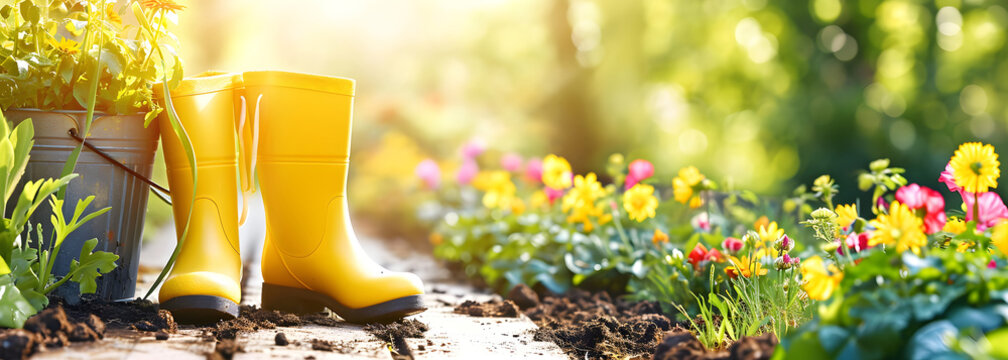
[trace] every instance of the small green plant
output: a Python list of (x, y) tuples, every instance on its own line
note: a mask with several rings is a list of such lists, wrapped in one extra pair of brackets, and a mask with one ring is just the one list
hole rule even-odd
[(695, 336), (704, 347), (711, 350), (716, 350), (722, 348), (730, 342), (738, 339), (738, 334), (733, 323), (736, 319), (738, 307), (731, 305), (731, 300), (714, 292), (709, 292), (705, 298), (692, 294), (700, 310), (696, 317), (700, 319), (699, 323), (682, 305), (675, 304), (676, 309), (687, 319)]
[[(117, 255), (101, 251), (93, 251), (97, 244), (97, 239), (86, 240), (78, 259), (71, 263), (69, 273), (59, 279), (52, 275), (54, 261), (68, 236), (82, 225), (110, 210), (106, 208), (84, 214), (93, 197), (78, 201), (71, 217), (67, 219), (63, 212), (63, 202), (55, 194), (78, 175), (73, 174), (57, 179), (48, 179), (26, 182), (7, 218), (0, 219), (0, 326), (18, 328), (23, 325), (27, 318), (48, 305), (47, 294), (68, 281), (78, 282), (81, 293), (92, 293), (96, 291), (96, 278), (116, 268)], [(4, 196), (0, 205), (0, 213), (8, 213), (7, 205), (25, 169), (33, 142), (34, 129), (30, 120), (24, 120), (12, 132), (0, 112), (0, 189)], [(30, 224), (29, 218), (48, 199), (53, 213), (51, 220), (52, 232), (47, 247), (42, 246), (44, 237), (43, 224)], [(36, 234), (33, 242), (31, 235), (33, 229)]]

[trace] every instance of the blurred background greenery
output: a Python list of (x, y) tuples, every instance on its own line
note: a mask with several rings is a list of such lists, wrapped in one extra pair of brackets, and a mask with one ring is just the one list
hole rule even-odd
[(473, 137), (498, 151), (538, 157), (553, 152), (569, 159), (576, 172), (601, 171), (609, 154), (616, 152), (653, 161), (658, 176), (668, 182), (680, 166), (695, 165), (711, 178), (764, 194), (783, 194), (823, 173), (833, 174), (840, 186), (842, 203), (857, 197), (856, 176), (873, 158), (886, 157), (907, 168), (909, 181), (939, 189), (937, 177), (959, 142), (979, 140), (1001, 147), (1006, 138), (1008, 70), (1005, 42), (1008, 13), (1007, 1), (819, 0), (806, 1), (730, 0), (450, 0), (428, 1), (392, 0), (233, 0), (229, 1), (179, 1), (188, 7), (179, 15), (180, 50), (188, 76), (207, 70), (282, 69), (356, 78), (357, 82), (351, 198), (357, 212), (386, 228), (412, 217), (408, 203), (419, 187), (412, 170), (424, 157), (443, 159), (442, 168), (450, 179), (460, 145)]

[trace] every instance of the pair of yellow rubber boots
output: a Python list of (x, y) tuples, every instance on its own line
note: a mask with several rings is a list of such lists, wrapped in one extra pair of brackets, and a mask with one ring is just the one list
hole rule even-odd
[[(349, 321), (359, 323), (393, 320), (423, 311), (421, 280), (413, 274), (388, 271), (370, 259), (360, 247), (349, 218), (346, 185), (349, 162), (354, 81), (350, 79), (273, 71), (234, 73), (209, 73), (185, 80), (171, 93), (171, 103), (193, 146), (197, 167), (195, 193), (191, 169), (181, 142), (165, 117), (159, 120), (178, 237), (186, 236), (175, 265), (159, 292), (161, 307), (172, 311), (178, 320), (190, 323), (206, 323), (237, 316), (241, 295), (242, 266), (238, 228), (247, 215), (247, 195), (254, 191), (257, 172), (265, 210), (267, 233), (261, 260), (263, 280), (262, 307), (297, 313), (317, 312), (327, 308)], [(168, 105), (162, 94), (158, 94), (160, 104)]]

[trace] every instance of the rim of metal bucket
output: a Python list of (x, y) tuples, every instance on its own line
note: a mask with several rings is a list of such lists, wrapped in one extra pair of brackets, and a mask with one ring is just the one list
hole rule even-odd
[(117, 160), (102, 150), (89, 143), (83, 138), (79, 136), (76, 128), (71, 128), (67, 131), (69, 136), (80, 143), (89, 150), (95, 153), (110, 163), (120, 168), (136, 178), (150, 185), (150, 190), (160, 199), (169, 205), (172, 204), (170, 197), (170, 191), (166, 188), (158, 184), (151, 179), (143, 175)]

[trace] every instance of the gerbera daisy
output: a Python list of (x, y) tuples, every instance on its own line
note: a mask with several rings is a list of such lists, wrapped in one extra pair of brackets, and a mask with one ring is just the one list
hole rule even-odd
[(927, 239), (923, 229), (923, 222), (906, 206), (895, 200), (890, 206), (890, 210), (888, 214), (881, 214), (875, 219), (871, 221), (871, 225), (876, 228), (869, 239), (869, 246), (875, 246), (879, 244), (884, 244), (888, 246), (895, 246), (897, 252), (902, 252), (908, 249), (912, 250), (916, 254), (920, 254), (920, 247), (927, 245)]
[(978, 142), (963, 143), (955, 152), (949, 163), (957, 185), (963, 188), (966, 192), (975, 193), (987, 192), (989, 188), (996, 188), (998, 178), (1000, 174), (998, 157), (993, 146), (988, 144), (982, 144)]

